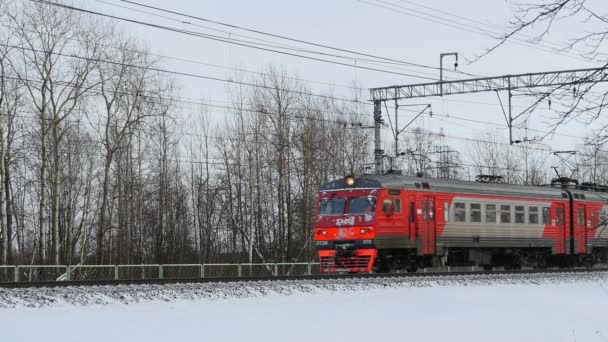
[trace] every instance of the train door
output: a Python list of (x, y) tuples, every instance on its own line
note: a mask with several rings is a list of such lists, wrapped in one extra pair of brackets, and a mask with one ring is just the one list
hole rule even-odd
[(574, 207), (574, 237), (574, 254), (587, 253), (587, 231), (588, 227), (587, 223), (587, 205), (578, 203), (575, 202)]
[(555, 225), (556, 229), (556, 251), (555, 249), (556, 254), (566, 254), (566, 233), (565, 210), (565, 204), (557, 204), (556, 207)]
[(423, 250), (423, 254), (428, 255), (435, 254), (436, 250), (436, 220), (435, 201), (435, 197), (431, 195), (424, 195), (422, 199), (422, 213), (420, 223), (421, 223), (420, 227), (422, 235)]
[(407, 233), (406, 226), (407, 228), (406, 221), (399, 190), (388, 190), (388, 196), (382, 200), (382, 213), (379, 221), (387, 233), (394, 235), (406, 235)]

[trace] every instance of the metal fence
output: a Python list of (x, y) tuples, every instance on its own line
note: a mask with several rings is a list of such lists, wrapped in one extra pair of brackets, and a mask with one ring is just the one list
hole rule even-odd
[(312, 275), (319, 274), (319, 263), (245, 263), (243, 264), (163, 264), (121, 265), (18, 265), (0, 266), (0, 282), (55, 281), (102, 280), (165, 279), (208, 278), (268, 277)]

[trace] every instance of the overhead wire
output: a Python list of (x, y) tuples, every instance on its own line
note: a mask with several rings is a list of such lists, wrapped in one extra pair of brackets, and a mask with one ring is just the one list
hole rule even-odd
[[(51, 54), (68, 58), (72, 58), (114, 65), (130, 67), (142, 69), (167, 74), (216, 81), (232, 84), (236, 84), (241, 85), (258, 88), (268, 89), (302, 95), (317, 97), (332, 100), (371, 105), (370, 103), (362, 101), (319, 94), (303, 91), (268, 86), (254, 83), (209, 76), (171, 70), (148, 66), (130, 64), (97, 58), (88, 57), (72, 54), (68, 54), (37, 49), (21, 46), (0, 43), (0, 46), (31, 51)], [(35, 2), (39, 0), (31, 0)]]
[[(356, 1), (404, 15), (418, 18), (424, 20), (468, 32), (489, 37), (495, 39), (499, 39), (501, 34), (467, 24), (429, 14), (382, 0), (358, 0)], [(568, 53), (568, 52), (553, 48), (547, 47), (539, 43), (532, 43), (526, 40), (512, 37), (509, 41), (514, 44), (542, 51), (563, 55), (563, 56), (588, 62), (596, 62), (599, 60), (584, 57), (577, 54)], [(423, 14), (423, 16), (416, 14), (405, 12), (406, 11)], [(379, 3), (373, 3), (369, 1), (375, 1)]]
[(394, 62), (412, 66), (437, 70), (440, 68), (411, 62), (383, 57), (375, 55), (337, 47), (289, 37), (259, 30), (244, 27), (239, 25), (231, 24), (185, 13), (166, 9), (154, 6), (144, 4), (139, 2), (128, 0), (119, 0), (122, 2), (128, 3), (162, 12), (210, 23), (254, 33), (281, 39), (318, 47), (364, 56), (386, 61)]
[[(403, 65), (409, 65), (405, 62), (395, 62), (376, 59), (371, 59), (340, 55), (331, 54), (312, 50), (308, 50), (289, 45), (277, 43), (271, 41), (253, 37), (234, 33), (229, 31), (220, 30), (205, 26), (199, 25), (181, 20), (145, 11), (138, 10), (133, 8), (116, 4), (102, 0), (95, 0), (98, 2), (137, 12), (170, 20), (183, 24), (193, 25), (199, 27), (224, 33), (229, 35), (229, 40), (233, 36), (239, 36), (264, 42), (269, 44), (259, 44), (263, 46), (267, 46), (312, 54), (317, 54), (325, 56), (357, 61), (378, 66), (385, 66), (382, 64)], [(426, 75), (435, 76), (435, 74), (397, 67), (393, 66), (392, 69), (402, 70), (404, 71), (415, 72)], [(254, 43), (249, 41), (234, 40), (249, 43)]]
[[(509, 28), (486, 22), (462, 16), (452, 13), (421, 4), (413, 1), (407, 0), (397, 0), (403, 3), (408, 3), (415, 6), (423, 8), (446, 15), (474, 23), (480, 25), (493, 28), (502, 31)], [(529, 43), (533, 43), (548, 44), (552, 45), (556, 48), (561, 50), (566, 49), (570, 49), (572, 45), (568, 43), (563, 42), (559, 42), (543, 39), (542, 42), (538, 42), (538, 36), (532, 36), (521, 32), (517, 32), (514, 36), (525, 37)], [(581, 55), (582, 58), (587, 58), (585, 57)], [(605, 54), (598, 54), (601, 55), (607, 55)]]
[(167, 26), (117, 16), (89, 10), (77, 7), (52, 2), (44, 0), (29, 0), (31, 1), (80, 12), (127, 22), (155, 28), (205, 39), (227, 43), (256, 49), (306, 59), (321, 62), (349, 67), (371, 71), (379, 72), (401, 76), (405, 76), (429, 80), (435, 80), (435, 78), (393, 71), (382, 69), (368, 67), (356, 64), (352, 64), (309, 56), (302, 55), (289, 52), (276, 50), (238, 42), (221, 37)]

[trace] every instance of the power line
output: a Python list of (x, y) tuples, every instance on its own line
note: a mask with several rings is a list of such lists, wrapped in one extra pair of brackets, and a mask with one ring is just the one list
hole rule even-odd
[[(282, 79), (297, 81), (305, 83), (310, 83), (356, 90), (363, 90), (367, 91), (369, 89), (346, 85), (300, 78), (280, 75), (272, 75), (264, 72), (251, 70), (240, 67), (233, 67), (210, 63), (197, 60), (165, 55), (142, 50), (121, 48), (108, 44), (99, 44), (106, 48), (110, 48), (114, 50), (121, 51), (133, 52), (169, 60), (173, 60), (183, 62), (213, 67), (216, 68), (248, 73), (264, 76), (275, 76)], [(17, 30), (14, 26), (0, 24), (0, 26), (12, 30)], [(74, 41), (83, 42), (82, 40), (76, 38), (72, 38)], [(34, 31), (28, 30), (23, 30), (26, 32), (35, 33)], [(57, 37), (57, 35), (49, 33), (49, 36)]]
[[(508, 127), (507, 123), (492, 122), (474, 119), (467, 118), (460, 116), (456, 116), (452, 114), (442, 113), (434, 111), (433, 110), (432, 114), (424, 114), (431, 118), (435, 117), (440, 117), (462, 121), (482, 124), (495, 126), (507, 129)], [(518, 129), (522, 129), (534, 132), (546, 134), (550, 133), (557, 136), (561, 136), (579, 139), (585, 139), (581, 136), (569, 135), (569, 134), (546, 131), (530, 128), (522, 127)], [(398, 110), (404, 112), (415, 113), (419, 113), (419, 111), (399, 107)]]
[[(291, 45), (281, 44), (266, 40), (244, 35), (236, 34), (232, 32), (211, 28), (207, 26), (204, 26), (158, 14), (139, 10), (129, 7), (111, 3), (103, 0), (95, 0), (98, 2), (145, 14), (166, 19), (177, 22), (181, 24), (186, 24), (224, 33), (229, 35), (228, 39), (252, 44), (256, 44), (255, 42), (232, 39), (232, 36), (238, 36), (265, 42), (270, 44), (263, 44), (257, 43), (258, 45), (271, 47), (288, 50), (320, 55), (330, 57), (352, 60), (378, 66), (385, 66), (381, 64), (401, 65), (405, 63), (392, 62), (379, 60), (374, 60), (363, 58), (357, 58), (355, 59), (351, 56), (338, 55), (299, 48)], [(435, 76), (434, 74), (393, 66), (392, 69), (407, 71), (426, 75)]]
[[(365, 3), (369, 5), (385, 9), (400, 14), (414, 17), (464, 31), (497, 39), (497, 33), (471, 25), (440, 17), (408, 8), (392, 3), (381, 0), (371, 0), (381, 3), (386, 4), (393, 7), (389, 7), (377, 3), (373, 3), (365, 0), (356, 0), (359, 2)], [(596, 60), (565, 52), (558, 49), (547, 47), (541, 44), (529, 42), (523, 39), (515, 38), (511, 38), (510, 42), (514, 44), (531, 48), (546, 52), (555, 53), (571, 58), (587, 61), (587, 62), (598, 61)], [(426, 17), (406, 12), (404, 10), (425, 15)], [(401, 10), (393, 8), (394, 7), (400, 8)]]
[[(346, 120), (334, 120), (303, 115), (284, 113), (280, 113), (257, 109), (228, 106), (224, 106), (202, 102), (183, 100), (185, 98), (175, 97), (164, 97), (154, 93), (154, 95), (145, 95), (145, 93), (153, 93), (149, 91), (144, 91), (140, 93), (112, 90), (113, 93), (124, 95), (138, 96), (144, 98), (152, 99), (143, 102), (146, 103), (156, 103), (159, 101), (167, 101), (173, 103), (180, 103), (199, 106), (204, 109), (208, 107), (219, 108), (227, 110), (245, 112), (257, 114), (272, 115), (283, 115), (288, 118), (295, 118), (305, 120), (322, 122), (335, 124), (348, 127), (367, 126), (370, 124), (358, 122), (349, 122)], [(42, 83), (42, 80), (24, 79), (18, 77), (4, 76), (0, 76), (0, 79), (9, 79), (18, 81), (25, 84)], [(365, 114), (350, 112), (329, 112), (323, 111), (322, 114), (337, 115), (345, 115), (364, 116)], [(98, 87), (89, 87), (92, 94), (98, 95), (102, 94)], [(63, 81), (55, 81), (55, 84), (70, 87), (74, 87), (74, 85)], [(293, 108), (297, 111), (306, 110), (301, 108)], [(237, 115), (236, 113), (228, 112), (228, 114)], [(222, 101), (214, 101), (218, 102), (229, 103)]]
[[(0, 43), (0, 46), (31, 51), (35, 52), (51, 54), (68, 58), (74, 58), (88, 61), (135, 68), (168, 74), (195, 78), (241, 85), (271, 90), (287, 92), (301, 95), (317, 97), (332, 100), (371, 105), (370, 103), (357, 100), (342, 98), (326, 95), (316, 94), (308, 92), (268, 86), (252, 83), (221, 78), (176, 71), (147, 66), (137, 65), (95, 58), (87, 57), (71, 54), (72, 55), (57, 52), (53, 52), (25, 47)], [(30, 0), (34, 2), (39, 0)]]
[(221, 37), (165, 26), (116, 16), (66, 5), (51, 2), (44, 0), (29, 0), (36, 2), (71, 10), (95, 15), (146, 26), (196, 37), (206, 39), (232, 44), (285, 55), (302, 58), (315, 61), (344, 66), (373, 71), (397, 75), (430, 80), (436, 80), (434, 78), (398, 72), (375, 68), (367, 67), (355, 64), (351, 64), (303, 55), (256, 46), (229, 40)]
[[(441, 13), (441, 14), (460, 19), (480, 25), (493, 28), (499, 30), (504, 30), (505, 28), (498, 25), (493, 24), (470, 18), (458, 15), (445, 11), (428, 6), (417, 3), (413, 1), (405, 0), (397, 0), (403, 3), (407, 3), (419, 7), (424, 8), (431, 11)], [(544, 43), (547, 43), (555, 46), (556, 48), (561, 49), (568, 47), (568, 43), (562, 43), (554, 42), (547, 40), (543, 40)], [(515, 35), (524, 37), (530, 40), (534, 40), (538, 38), (520, 32)], [(419, 12), (428, 15), (430, 15), (423, 12)]]
[(155, 10), (162, 12), (182, 16), (188, 18), (211, 23), (223, 26), (272, 37), (296, 42), (318, 47), (364, 56), (386, 61), (394, 62), (418, 67), (438, 70), (440, 68), (394, 59), (388, 58), (341, 48), (336, 47), (284, 36), (243, 27), (238, 25), (230, 24), (184, 13), (173, 11), (128, 0), (122, 0), (120, 1)]

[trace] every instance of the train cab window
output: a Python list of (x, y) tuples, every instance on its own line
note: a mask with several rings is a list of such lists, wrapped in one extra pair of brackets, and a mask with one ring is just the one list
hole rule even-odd
[(537, 207), (529, 207), (528, 210), (528, 218), (529, 224), (535, 224), (535, 225), (539, 223), (539, 208)]
[(511, 206), (509, 205), (501, 205), (500, 208), (500, 219), (501, 223), (511, 223)]
[(454, 221), (457, 222), (466, 222), (466, 208), (465, 203), (454, 203)]
[(470, 220), (471, 222), (480, 223), (481, 221), (481, 204), (475, 203), (471, 203), (470, 206)]
[(446, 200), (444, 203), (444, 220), (445, 222), (449, 222), (449, 204)]
[(580, 226), (585, 226), (586, 222), (585, 208), (578, 208), (577, 215), (577, 224)]
[(320, 215), (340, 215), (344, 214), (345, 205), (346, 203), (346, 199), (326, 199), (321, 201), (320, 208)]
[(549, 207), (543, 207), (542, 210), (542, 223), (546, 225), (551, 223), (551, 208)]
[(592, 209), (590, 210), (591, 218), (591, 224), (592, 226), (596, 226), (597, 225), (596, 218), (597, 218), (596, 213), (596, 209)]
[(515, 206), (515, 223), (520, 224), (524, 224), (525, 222), (525, 207), (523, 206)]
[(383, 211), (386, 213), (392, 213), (390, 212), (397, 213), (401, 213), (401, 200), (399, 199), (385, 199), (383, 203)]
[(362, 213), (374, 213), (376, 206), (376, 199), (372, 197), (367, 197), (363, 198), (355, 198), (351, 199), (349, 213), (353, 214)]
[(497, 223), (497, 209), (495, 204), (486, 204), (485, 207), (485, 222), (488, 223), (493, 223), (493, 224)]

